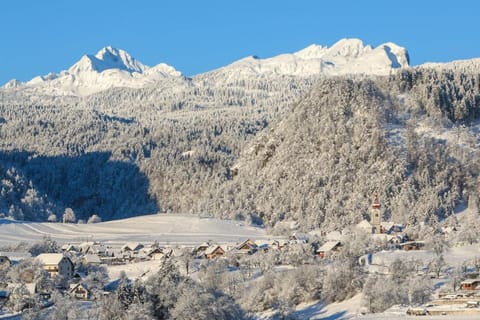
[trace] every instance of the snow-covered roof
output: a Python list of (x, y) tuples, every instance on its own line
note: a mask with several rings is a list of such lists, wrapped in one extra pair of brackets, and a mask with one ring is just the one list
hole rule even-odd
[(64, 244), (61, 248), (61, 250), (68, 251), (77, 251), (80, 249), (76, 246), (71, 244)]
[(480, 279), (476, 278), (478, 279), (467, 279), (461, 282), (461, 284), (470, 284), (479, 283), (480, 281)]
[(58, 265), (63, 258), (65, 257), (63, 254), (59, 253), (44, 253), (39, 255), (35, 258), (38, 259), (42, 264), (47, 265)]
[(205, 254), (210, 254), (214, 253), (217, 249), (219, 249), (225, 252), (225, 250), (219, 245), (211, 245), (213, 246), (209, 246), (205, 251)]
[(330, 251), (336, 247), (337, 246), (341, 244), (341, 242), (339, 241), (329, 241), (325, 243), (321, 246), (321, 247), (317, 249), (317, 252), (326, 252)]
[(136, 251), (142, 249), (144, 247), (142, 243), (137, 242), (126, 243), (122, 248), (122, 250), (129, 250)]
[(101, 263), (101, 261), (98, 255), (94, 254), (87, 254), (83, 257), (83, 261), (88, 264), (88, 263), (99, 264)]

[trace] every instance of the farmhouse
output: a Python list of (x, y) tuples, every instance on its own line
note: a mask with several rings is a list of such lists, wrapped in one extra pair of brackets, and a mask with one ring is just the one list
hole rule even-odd
[(425, 244), (423, 241), (408, 241), (398, 245), (405, 251), (415, 250), (419, 250), (423, 248)]
[(132, 243), (128, 243), (124, 245), (121, 249), (124, 252), (137, 252), (141, 249), (144, 248), (144, 245), (140, 243), (136, 242)]
[(219, 245), (212, 245), (205, 250), (205, 257), (208, 259), (213, 259), (219, 256), (221, 256), (225, 254), (225, 250)]
[(256, 252), (258, 248), (257, 244), (252, 240), (251, 239), (247, 239), (237, 247), (237, 253), (246, 254), (252, 254)]
[(321, 258), (325, 258), (326, 256), (331, 254), (333, 252), (337, 252), (338, 250), (341, 246), (341, 242), (339, 241), (329, 241), (325, 243), (322, 246), (316, 250), (317, 255)]
[(464, 290), (475, 290), (480, 289), (480, 279), (476, 278), (478, 279), (467, 279), (461, 282), (461, 289)]
[(0, 256), (0, 268), (5, 267), (9, 267), (11, 264), (11, 262), (9, 258), (7, 257), (9, 256)]
[(43, 269), (49, 273), (52, 278), (58, 274), (61, 276), (69, 279), (73, 277), (74, 269), (74, 265), (70, 259), (62, 254), (58, 253), (44, 253), (37, 256), (37, 260), (42, 264)]
[(90, 296), (90, 293), (86, 286), (81, 283), (76, 283), (78, 284), (71, 284), (70, 287), (69, 294), (73, 297), (80, 300), (88, 300)]
[(82, 259), (82, 263), (85, 265), (92, 265), (97, 266), (101, 264), (101, 261), (99, 256), (95, 254), (85, 254)]

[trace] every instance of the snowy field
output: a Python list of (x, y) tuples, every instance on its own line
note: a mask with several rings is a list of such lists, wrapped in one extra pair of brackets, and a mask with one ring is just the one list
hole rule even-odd
[(94, 240), (113, 245), (122, 245), (128, 242), (152, 242), (156, 240), (161, 244), (180, 245), (198, 244), (209, 240), (220, 243), (238, 243), (248, 238), (257, 239), (267, 239), (264, 229), (248, 226), (239, 221), (223, 220), (211, 218), (199, 218), (198, 216), (184, 215), (158, 214), (119, 220), (90, 224), (39, 223), (15, 221), (0, 219), (0, 244), (16, 243), (20, 241), (33, 242), (39, 241), (45, 236), (49, 236), (60, 244), (67, 243), (77, 243)]
[(382, 313), (374, 314), (361, 314), (360, 311), (362, 308), (362, 294), (356, 294), (353, 298), (337, 303), (333, 303), (325, 306), (321, 302), (310, 304), (303, 304), (298, 306), (295, 315), (302, 319), (344, 320), (382, 320), (386, 319), (391, 320), (407, 320), (414, 319), (437, 320), (476, 320), (480, 319), (479, 315), (462, 315), (410, 316), (406, 314), (408, 307), (404, 306), (394, 306)]

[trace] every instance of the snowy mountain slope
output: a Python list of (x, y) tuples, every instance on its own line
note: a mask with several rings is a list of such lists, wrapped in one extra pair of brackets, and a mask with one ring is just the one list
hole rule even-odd
[(445, 71), (447, 70), (459, 72), (470, 73), (476, 73), (480, 72), (480, 58), (476, 58), (472, 59), (458, 60), (444, 63), (435, 63), (431, 62), (425, 63), (417, 67), (417, 69), (433, 69), (441, 71)]
[(283, 54), (270, 58), (263, 59), (253, 56), (247, 57), (215, 71), (214, 72), (230, 79), (242, 77), (265, 75), (276, 76), (290, 76), (305, 77), (315, 75), (340, 75), (355, 74), (378, 75), (387, 75), (397, 69), (409, 67), (409, 59), (407, 50), (393, 43), (386, 43), (374, 48), (369, 45), (365, 46), (360, 39), (342, 39), (329, 48), (316, 45), (312, 45), (304, 49), (291, 54)]
[(98, 92), (115, 87), (122, 87), (139, 88), (148, 86), (163, 80), (167, 80), (173, 78), (181, 78), (181, 73), (174, 68), (166, 64), (162, 63), (152, 67), (148, 67), (132, 57), (125, 51), (108, 46), (102, 49), (95, 55), (85, 55), (76, 63), (67, 70), (62, 71), (59, 73), (50, 73), (44, 76), (38, 76), (27, 82), (23, 83), (13, 80), (9, 81), (3, 88), (15, 88), (18, 90), (25, 90), (34, 94), (57, 95), (61, 96), (70, 95), (78, 95), (83, 96)]

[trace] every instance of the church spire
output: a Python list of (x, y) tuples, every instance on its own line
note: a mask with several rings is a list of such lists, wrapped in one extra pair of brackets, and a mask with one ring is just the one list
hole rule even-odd
[(370, 217), (370, 221), (372, 225), (374, 228), (374, 233), (381, 233), (381, 225), (382, 217), (381, 206), (378, 199), (378, 194), (376, 191), (374, 194), (374, 199), (371, 210)]

